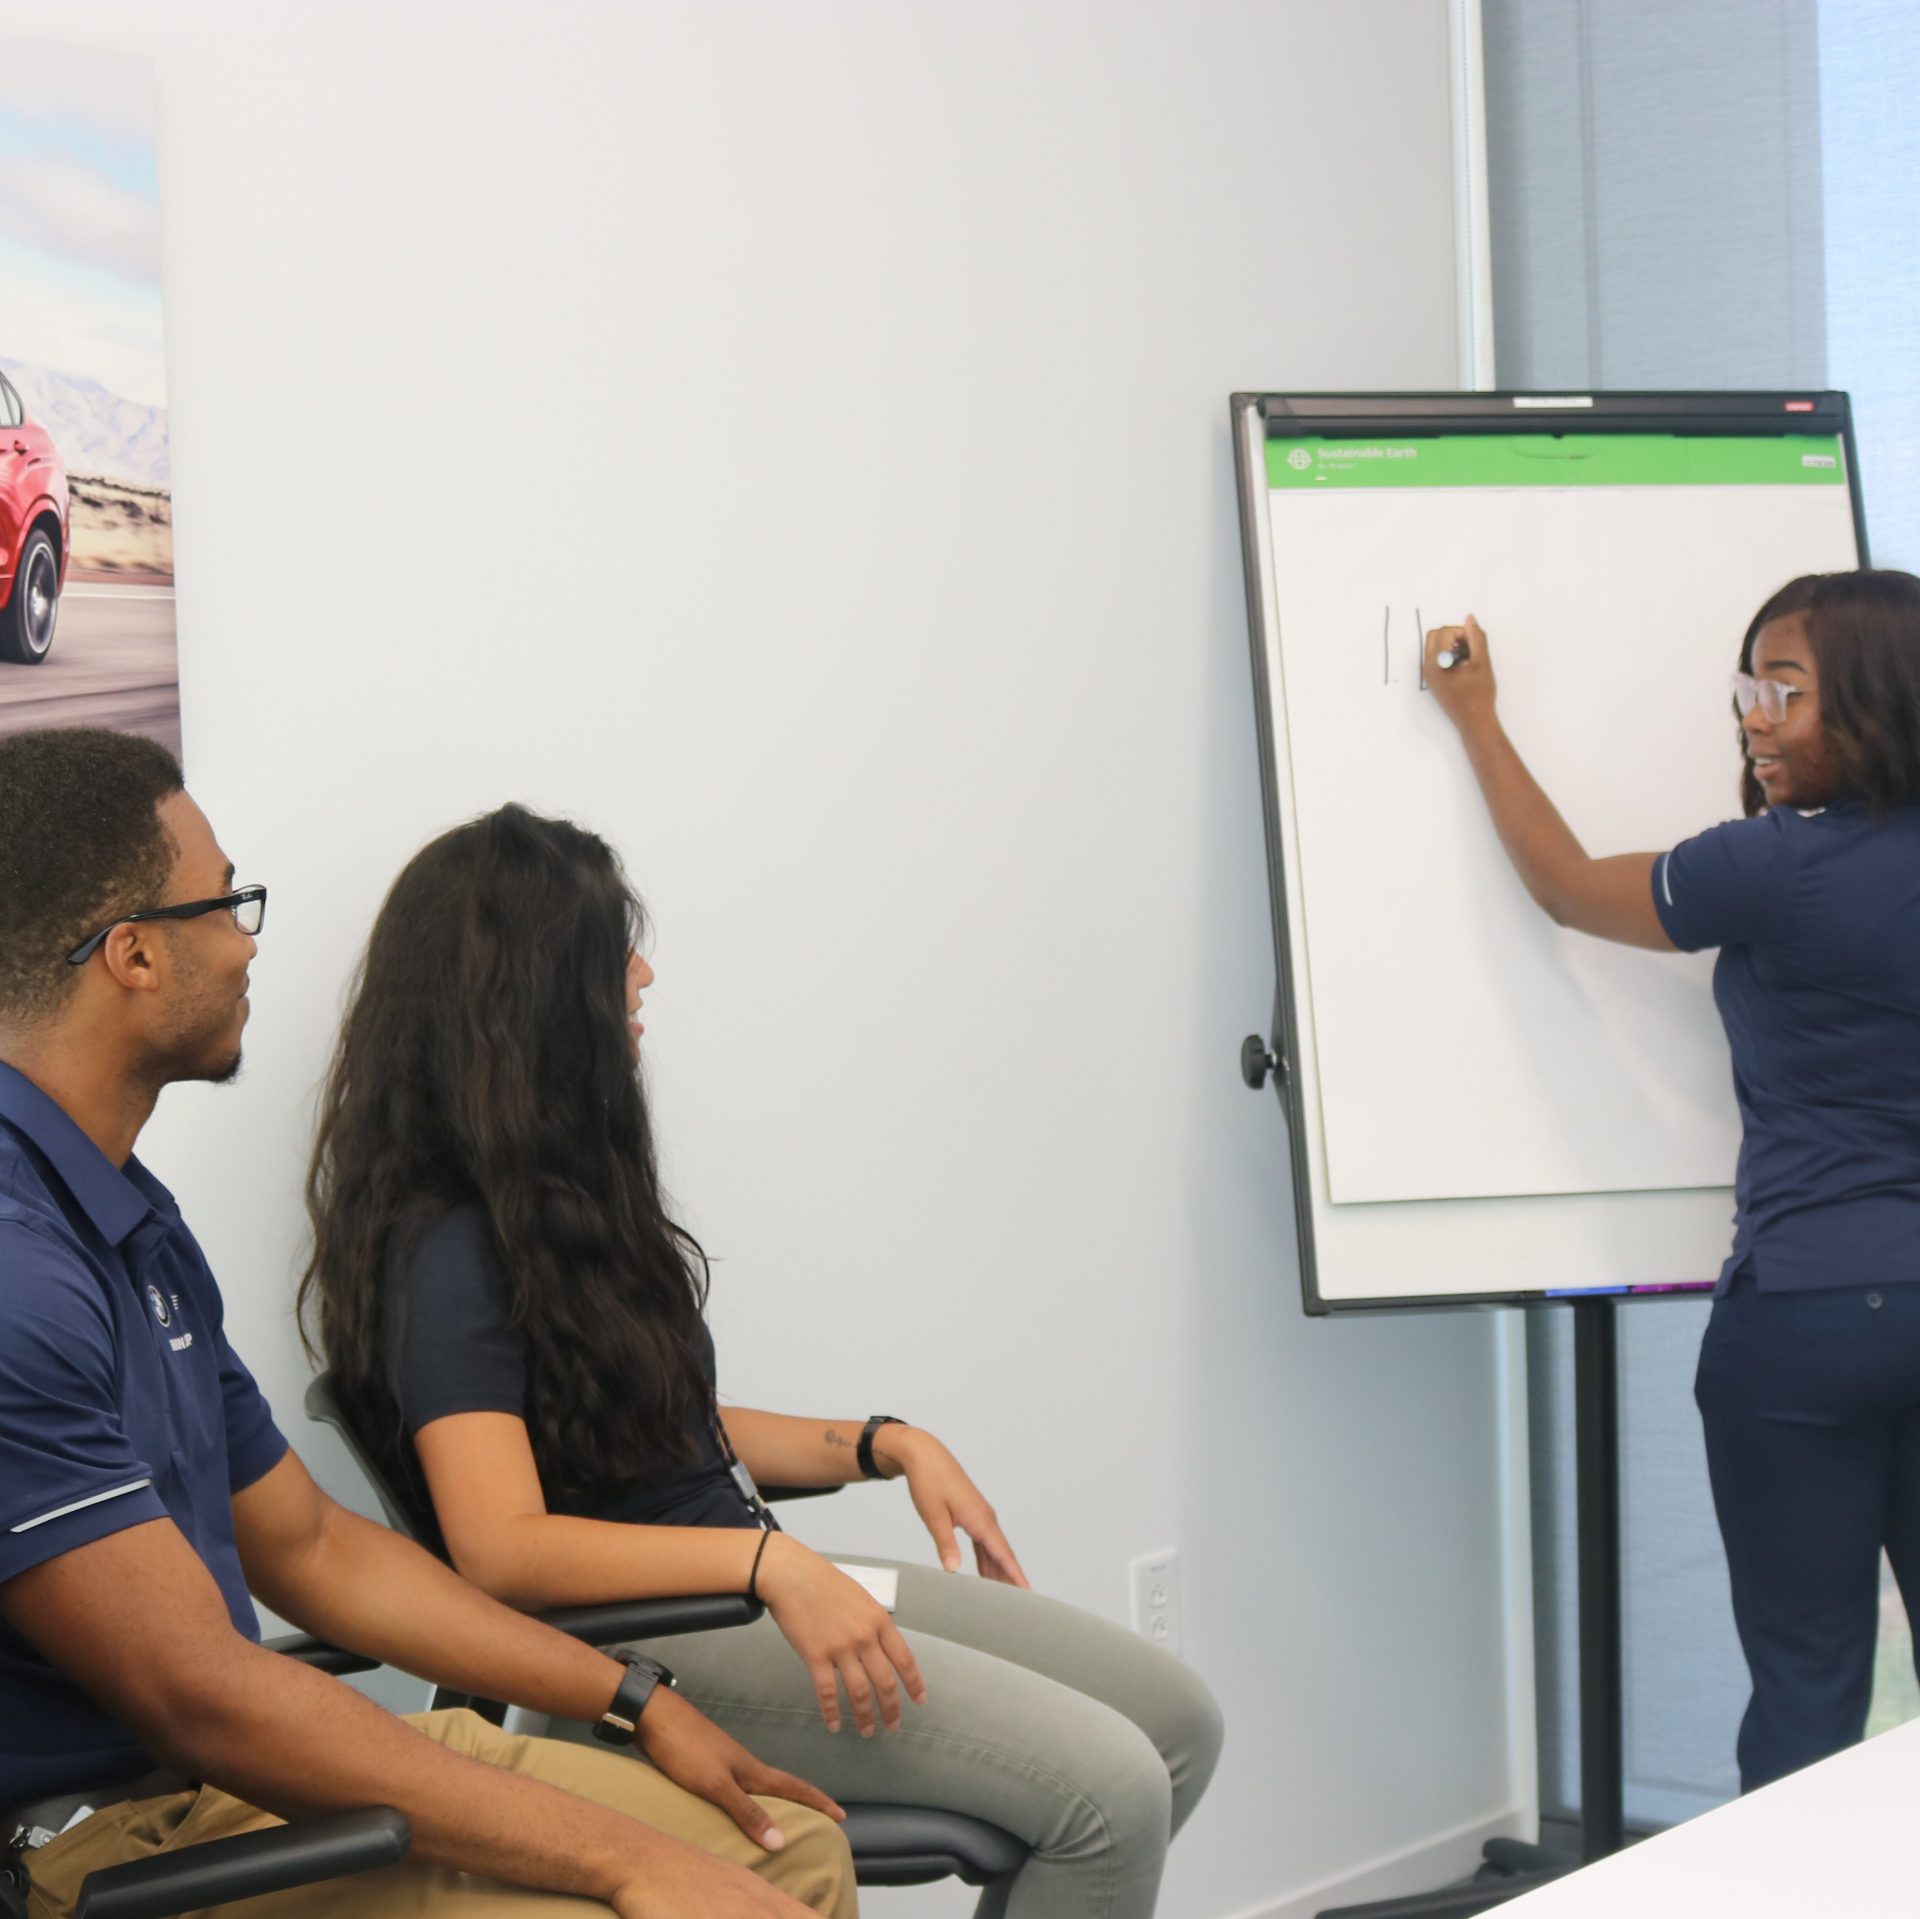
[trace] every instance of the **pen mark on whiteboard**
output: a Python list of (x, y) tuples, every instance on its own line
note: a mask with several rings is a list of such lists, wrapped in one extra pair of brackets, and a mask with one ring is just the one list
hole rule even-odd
[(1389, 605), (1383, 613), (1383, 685), (1390, 685), (1390, 632), (1391, 610)]
[(1415, 611), (1419, 688), (1423, 692), (1428, 689), (1424, 674), (1424, 654), (1425, 634), (1423, 618), (1417, 606)]

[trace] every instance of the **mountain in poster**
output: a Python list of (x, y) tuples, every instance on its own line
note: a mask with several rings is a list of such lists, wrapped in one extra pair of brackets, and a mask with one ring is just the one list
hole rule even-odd
[(92, 477), (164, 492), (171, 491), (167, 409), (125, 399), (93, 379), (30, 362), (11, 359), (0, 352), (0, 368), (18, 389), (30, 415), (52, 434), (70, 475)]

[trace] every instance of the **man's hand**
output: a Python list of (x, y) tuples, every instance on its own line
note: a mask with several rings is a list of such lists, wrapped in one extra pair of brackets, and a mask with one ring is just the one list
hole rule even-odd
[(844, 1822), (845, 1811), (824, 1792), (795, 1776), (766, 1765), (671, 1689), (663, 1685), (655, 1687), (640, 1718), (639, 1742), (648, 1759), (670, 1780), (721, 1808), (762, 1850), (781, 1851), (786, 1841), (754, 1794), (792, 1801)]
[(806, 1906), (740, 1867), (719, 1860), (691, 1846), (678, 1845), (673, 1853), (651, 1861), (645, 1873), (627, 1882), (611, 1897), (611, 1908), (623, 1919), (717, 1919), (817, 1919)]
[(965, 1532), (972, 1541), (978, 1573), (984, 1578), (1027, 1590), (1030, 1584), (1002, 1531), (994, 1510), (945, 1446), (923, 1429), (888, 1425), (875, 1434), (874, 1457), (889, 1478), (904, 1475), (913, 1503), (934, 1541), (945, 1570), (958, 1573), (963, 1561), (955, 1532)]
[[(1485, 632), (1470, 613), (1463, 624), (1431, 629), (1424, 638), (1423, 671), (1425, 687), (1455, 725), (1463, 730), (1494, 715), (1497, 690)], [(1452, 655), (1452, 666), (1440, 665), (1441, 655)]]

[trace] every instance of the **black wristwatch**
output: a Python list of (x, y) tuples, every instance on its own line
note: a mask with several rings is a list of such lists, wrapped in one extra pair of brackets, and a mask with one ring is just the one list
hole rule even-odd
[(877, 1414), (869, 1417), (863, 1427), (857, 1443), (856, 1460), (863, 1477), (870, 1480), (882, 1477), (874, 1457), (873, 1444), (875, 1436), (881, 1427), (891, 1424), (906, 1424), (907, 1422), (894, 1416)]
[(674, 1675), (664, 1664), (637, 1653), (629, 1652), (623, 1654), (628, 1669), (608, 1709), (593, 1728), (595, 1737), (610, 1744), (628, 1746), (636, 1742), (641, 1717), (656, 1688), (663, 1685), (672, 1690), (676, 1684)]

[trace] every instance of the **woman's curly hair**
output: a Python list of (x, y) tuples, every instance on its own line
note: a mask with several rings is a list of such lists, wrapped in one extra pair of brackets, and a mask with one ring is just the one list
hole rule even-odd
[(323, 1356), (355, 1434), (421, 1509), (426, 1495), (390, 1382), (391, 1325), (384, 1306), (424, 1233), (454, 1204), (476, 1205), (490, 1226), (527, 1356), (527, 1419), (533, 1452), (549, 1499), (578, 1506), (692, 1456), (689, 1426), (703, 1395), (694, 1347), (708, 1276), (699, 1245), (668, 1216), (661, 1192), (644, 1089), (633, 1059), (625, 996), (628, 959), (645, 934), (644, 912), (610, 846), (581, 827), (510, 804), (434, 839), (405, 866), (378, 912), (324, 1087), (307, 1190), (313, 1249), (300, 1286), (301, 1329), (311, 1355)]

